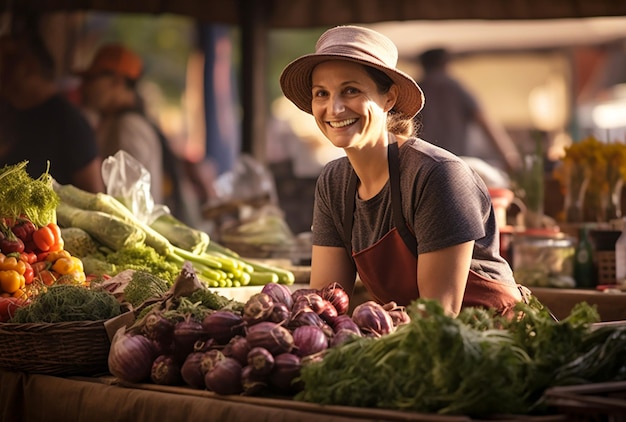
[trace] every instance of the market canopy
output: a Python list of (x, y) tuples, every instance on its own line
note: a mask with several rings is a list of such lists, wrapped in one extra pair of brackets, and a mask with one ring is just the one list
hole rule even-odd
[(204, 22), (233, 25), (240, 28), (242, 44), (242, 105), (243, 111), (242, 134), (242, 151), (261, 156), (265, 140), (265, 115), (262, 111), (266, 103), (264, 63), (267, 57), (267, 35), (270, 28), (310, 28), (352, 23), (367, 24), (382, 22), (421, 20), (545, 20), (552, 19), (626, 16), (626, 1), (620, 0), (442, 0), (435, 1), (413, 0), (187, 0), (0, 0), (0, 11), (17, 13), (23, 11), (48, 12), (71, 11), (96, 11), (118, 13), (164, 14), (169, 13), (187, 16)]
[(435, 1), (411, 0), (204, 0), (0, 0), (1, 9), (28, 9), (41, 11), (78, 10), (95, 10), (122, 13), (144, 13), (153, 14), (170, 13), (190, 16), (203, 21), (237, 25), (242, 23), (242, 18), (250, 12), (259, 13), (267, 25), (276, 28), (289, 28), (327, 26), (349, 23), (369, 23), (387, 21), (422, 20), (473, 19), (507, 20), (516, 19), (552, 19), (626, 15), (626, 2), (619, 0), (482, 0), (443, 0)]

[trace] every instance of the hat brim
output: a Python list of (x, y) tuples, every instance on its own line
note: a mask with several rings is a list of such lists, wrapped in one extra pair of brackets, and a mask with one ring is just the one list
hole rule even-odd
[(399, 88), (400, 94), (393, 109), (408, 118), (412, 118), (422, 109), (424, 102), (423, 92), (415, 80), (407, 74), (397, 69), (386, 67), (369, 61), (338, 54), (313, 54), (306, 55), (294, 60), (285, 67), (280, 77), (280, 83), (283, 94), (299, 108), (312, 115), (312, 96), (311, 77), (314, 67), (323, 62), (331, 60), (344, 60), (357, 63), (377, 69), (385, 73)]

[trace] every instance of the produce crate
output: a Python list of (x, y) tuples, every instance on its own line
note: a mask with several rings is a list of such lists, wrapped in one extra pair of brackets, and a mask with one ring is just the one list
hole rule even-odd
[(596, 251), (594, 255), (598, 271), (598, 284), (603, 284), (610, 285), (616, 283), (616, 258), (615, 251), (614, 250), (610, 251)]
[(557, 408), (563, 414), (567, 415), (568, 421), (577, 422), (626, 422), (626, 381), (610, 382), (548, 388), (544, 394), (548, 404)]
[(108, 355), (110, 347), (110, 341), (105, 326), (105, 320), (95, 321), (67, 322), (57, 323), (0, 323), (0, 368), (25, 372), (60, 376), (81, 375), (89, 376), (108, 373)]

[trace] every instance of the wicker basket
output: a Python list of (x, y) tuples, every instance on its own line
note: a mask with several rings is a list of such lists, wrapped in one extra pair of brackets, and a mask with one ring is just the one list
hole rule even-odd
[(97, 321), (64, 322), (60, 323), (0, 323), (0, 367), (6, 369), (34, 373), (65, 376), (74, 375), (80, 375), (91, 376), (108, 372), (108, 355), (110, 347), (110, 341), (103, 320)]

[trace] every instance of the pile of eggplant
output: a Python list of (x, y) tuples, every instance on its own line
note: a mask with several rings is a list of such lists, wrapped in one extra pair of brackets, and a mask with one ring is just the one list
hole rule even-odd
[(302, 365), (324, 358), (325, 351), (361, 336), (379, 337), (393, 332), (398, 325), (408, 322), (409, 317), (404, 308), (392, 302), (384, 305), (371, 301), (356, 306), (349, 316), (349, 296), (339, 283), (333, 283), (320, 290), (305, 288), (292, 291), (286, 285), (271, 283), (264, 286), (260, 292), (252, 296), (237, 310), (224, 308), (208, 312), (201, 318), (191, 313), (178, 320), (168, 317), (168, 313), (158, 309), (151, 310), (143, 319), (139, 329), (118, 331), (112, 342), (108, 360), (110, 372), (119, 379), (131, 383), (151, 382), (156, 384), (185, 386), (212, 391), (218, 394), (269, 395), (294, 395), (307, 387), (298, 380)]

